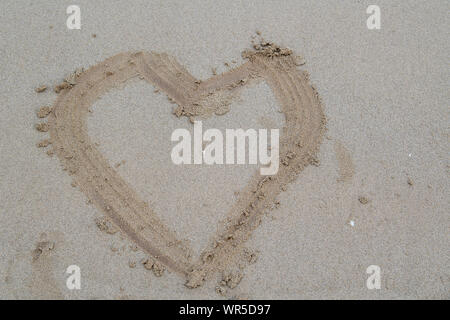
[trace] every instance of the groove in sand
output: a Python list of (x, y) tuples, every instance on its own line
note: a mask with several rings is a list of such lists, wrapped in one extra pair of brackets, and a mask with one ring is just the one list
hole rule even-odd
[[(76, 76), (76, 85), (62, 90), (49, 116), (49, 131), (53, 148), (66, 169), (86, 196), (119, 227), (121, 231), (145, 251), (170, 269), (185, 276), (187, 287), (197, 287), (212, 274), (234, 263), (243, 249), (243, 245), (260, 223), (263, 213), (272, 207), (278, 194), (310, 163), (317, 163), (316, 155), (324, 134), (326, 122), (320, 100), (315, 90), (309, 83), (307, 73), (297, 70), (295, 60), (290, 51), (267, 43), (255, 51), (247, 51), (242, 55), (249, 60), (235, 69), (202, 82), (197, 80), (172, 58), (165, 54), (143, 52), (118, 54)], [(274, 93), (286, 118), (286, 125), (282, 128), (280, 136), (280, 159), (282, 164), (276, 176), (267, 177), (256, 173), (229, 212), (227, 221), (205, 250), (198, 261), (191, 261), (188, 248), (184, 247), (173, 232), (164, 225), (153, 210), (140, 198), (132, 186), (128, 185), (109, 164), (107, 159), (99, 152), (89, 137), (87, 129), (87, 115), (90, 106), (107, 91), (134, 77), (140, 77), (166, 93), (178, 105), (176, 115), (189, 117), (202, 116), (209, 112), (201, 103), (208, 97), (220, 99), (220, 93), (233, 94), (245, 85), (257, 81), (266, 81)]]

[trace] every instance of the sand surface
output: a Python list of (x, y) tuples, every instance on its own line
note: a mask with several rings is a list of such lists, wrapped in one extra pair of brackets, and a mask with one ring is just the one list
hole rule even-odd
[[(369, 1), (290, 1), (253, 4), (243, 1), (212, 2), (192, 1), (134, 1), (132, 7), (127, 1), (80, 1), (82, 30), (68, 30), (65, 23), (67, 2), (53, 1), (37, 4), (30, 1), (2, 1), (0, 44), (2, 85), (0, 89), (1, 126), (0, 205), (0, 298), (125, 299), (215, 299), (232, 298), (249, 299), (356, 298), (360, 299), (417, 298), (449, 298), (449, 177), (448, 44), (447, 1), (405, 2), (378, 1), (382, 14), (381, 30), (367, 30), (366, 11)], [(133, 191), (158, 218), (158, 223), (173, 232), (176, 241), (171, 262), (149, 259), (160, 238), (147, 245), (117, 227), (104, 217), (124, 203), (110, 199), (112, 206), (99, 207), (99, 198), (90, 197), (83, 181), (72, 169), (72, 156), (58, 151), (51, 157), (46, 152), (58, 145), (51, 139), (55, 114), (41, 106), (51, 106), (82, 85), (56, 94), (53, 89), (78, 68), (87, 69), (123, 52), (156, 51), (174, 58), (192, 77), (214, 87), (213, 68), (220, 82), (224, 74), (249, 62), (240, 55), (249, 47), (257, 30), (263, 37), (304, 57), (307, 63), (297, 69), (309, 71), (309, 77), (320, 96), (327, 127), (313, 163), (298, 172), (295, 180), (280, 187), (272, 208), (249, 218), (262, 220), (258, 226), (243, 223), (248, 236), (236, 234), (240, 252), (221, 256), (232, 258), (226, 266), (208, 262), (206, 267), (194, 266), (209, 272), (200, 288), (188, 288), (177, 250), (187, 251), (194, 261), (204, 261), (204, 254), (241, 200), (248, 186), (253, 184), (258, 167), (253, 165), (217, 166), (176, 166), (170, 161), (171, 133), (175, 128), (193, 129), (188, 117), (174, 115), (180, 96), (174, 93), (171, 102), (157, 83), (135, 76), (119, 87), (105, 92), (86, 109), (86, 128), (94, 148)], [(280, 128), (289, 124), (289, 116), (270, 79), (244, 85), (232, 99), (228, 113), (203, 120), (205, 128)], [(65, 270), (71, 264), (81, 268), (81, 290), (67, 290)], [(366, 267), (377, 264), (381, 269), (381, 290), (368, 290)], [(38, 132), (34, 125), (48, 121), (50, 132)], [(39, 93), (34, 90), (44, 84), (48, 89)], [(120, 77), (120, 70), (104, 77)]]

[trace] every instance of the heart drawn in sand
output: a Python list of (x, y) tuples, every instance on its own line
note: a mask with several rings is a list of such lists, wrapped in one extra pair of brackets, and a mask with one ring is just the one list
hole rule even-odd
[[(263, 213), (277, 204), (276, 197), (309, 164), (317, 163), (316, 155), (325, 131), (325, 119), (320, 100), (313, 86), (309, 84), (308, 73), (297, 69), (296, 61), (291, 51), (266, 42), (255, 50), (243, 52), (243, 57), (248, 60), (239, 67), (204, 81), (197, 80), (169, 55), (143, 52), (118, 54), (76, 75), (72, 82), (65, 82), (49, 116), (48, 126), (53, 150), (62, 162), (65, 169), (73, 176), (74, 182), (97, 208), (106, 214), (121, 231), (158, 262), (186, 277), (186, 287), (197, 287), (212, 274), (229, 266), (244, 249), (243, 245), (260, 223)], [(282, 128), (280, 136), (280, 155), (281, 165), (277, 174), (273, 176), (261, 176), (258, 171), (252, 178), (230, 210), (227, 221), (197, 261), (192, 261), (186, 249), (172, 231), (162, 223), (158, 216), (119, 175), (91, 141), (87, 129), (87, 115), (90, 106), (105, 92), (134, 77), (144, 79), (163, 92), (178, 105), (175, 115), (180, 116), (196, 117), (208, 111), (202, 107), (202, 102), (209, 97), (222, 93), (232, 93), (256, 81), (266, 81), (275, 95), (286, 118), (286, 125)]]

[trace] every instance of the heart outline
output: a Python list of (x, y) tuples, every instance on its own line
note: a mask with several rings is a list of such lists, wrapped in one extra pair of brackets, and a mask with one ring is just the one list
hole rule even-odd
[[(131, 53), (127, 52), (116, 55), (90, 68), (78, 76), (74, 87), (62, 90), (52, 109), (48, 123), (53, 148), (65, 167), (73, 177), (75, 182), (95, 206), (103, 212), (133, 241), (146, 252), (172, 270), (185, 276), (187, 287), (197, 287), (211, 274), (231, 263), (242, 249), (245, 242), (259, 225), (262, 214), (275, 202), (276, 197), (288, 183), (292, 182), (305, 166), (316, 161), (316, 155), (326, 129), (326, 122), (320, 99), (306, 72), (297, 70), (293, 55), (268, 56), (257, 52), (247, 54), (248, 61), (234, 69), (204, 81), (197, 80), (173, 58), (165, 54), (141, 52)], [(286, 118), (286, 124), (280, 136), (280, 154), (283, 165), (275, 176), (265, 177), (255, 174), (230, 211), (227, 223), (195, 263), (190, 260), (188, 248), (180, 244), (175, 234), (160, 221), (157, 215), (116, 172), (91, 141), (87, 132), (87, 116), (89, 108), (96, 100), (119, 83), (123, 83), (134, 77), (140, 77), (164, 92), (179, 105), (179, 115), (192, 116), (192, 106), (203, 96), (215, 90), (238, 90), (250, 82), (262, 80), (267, 82), (277, 99)], [(250, 80), (241, 84), (242, 79)]]

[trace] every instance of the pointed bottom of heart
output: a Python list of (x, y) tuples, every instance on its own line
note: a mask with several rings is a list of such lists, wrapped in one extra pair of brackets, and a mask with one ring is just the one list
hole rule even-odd
[[(49, 115), (48, 125), (41, 125), (38, 129), (44, 127), (49, 131), (52, 149), (48, 153), (56, 153), (64, 168), (73, 178), (74, 182), (93, 204), (111, 220), (125, 235), (157, 261), (173, 271), (186, 277), (186, 286), (193, 288), (199, 286), (215, 273), (240, 264), (240, 260), (245, 254), (244, 243), (250, 238), (253, 231), (260, 225), (263, 214), (279, 205), (276, 197), (309, 164), (318, 164), (317, 155), (326, 127), (326, 121), (320, 99), (314, 87), (310, 84), (307, 72), (298, 70), (296, 60), (290, 50), (281, 48), (271, 43), (263, 43), (255, 50), (244, 52), (243, 56), (248, 62), (232, 70), (204, 81), (197, 80), (173, 58), (165, 54), (141, 52), (118, 54), (84, 71), (77, 73), (57, 88), (60, 93)], [(167, 94), (168, 98), (178, 105), (174, 115), (192, 118), (211, 116), (222, 106), (220, 99), (234, 97), (244, 86), (263, 81), (269, 85), (280, 105), (286, 120), (280, 135), (280, 168), (275, 176), (262, 176), (256, 172), (228, 213), (227, 219), (196, 262), (192, 260), (189, 250), (171, 229), (165, 226), (157, 215), (127, 182), (122, 179), (92, 142), (87, 129), (87, 115), (92, 104), (110, 89), (119, 87), (128, 80), (136, 77), (146, 81)]]

